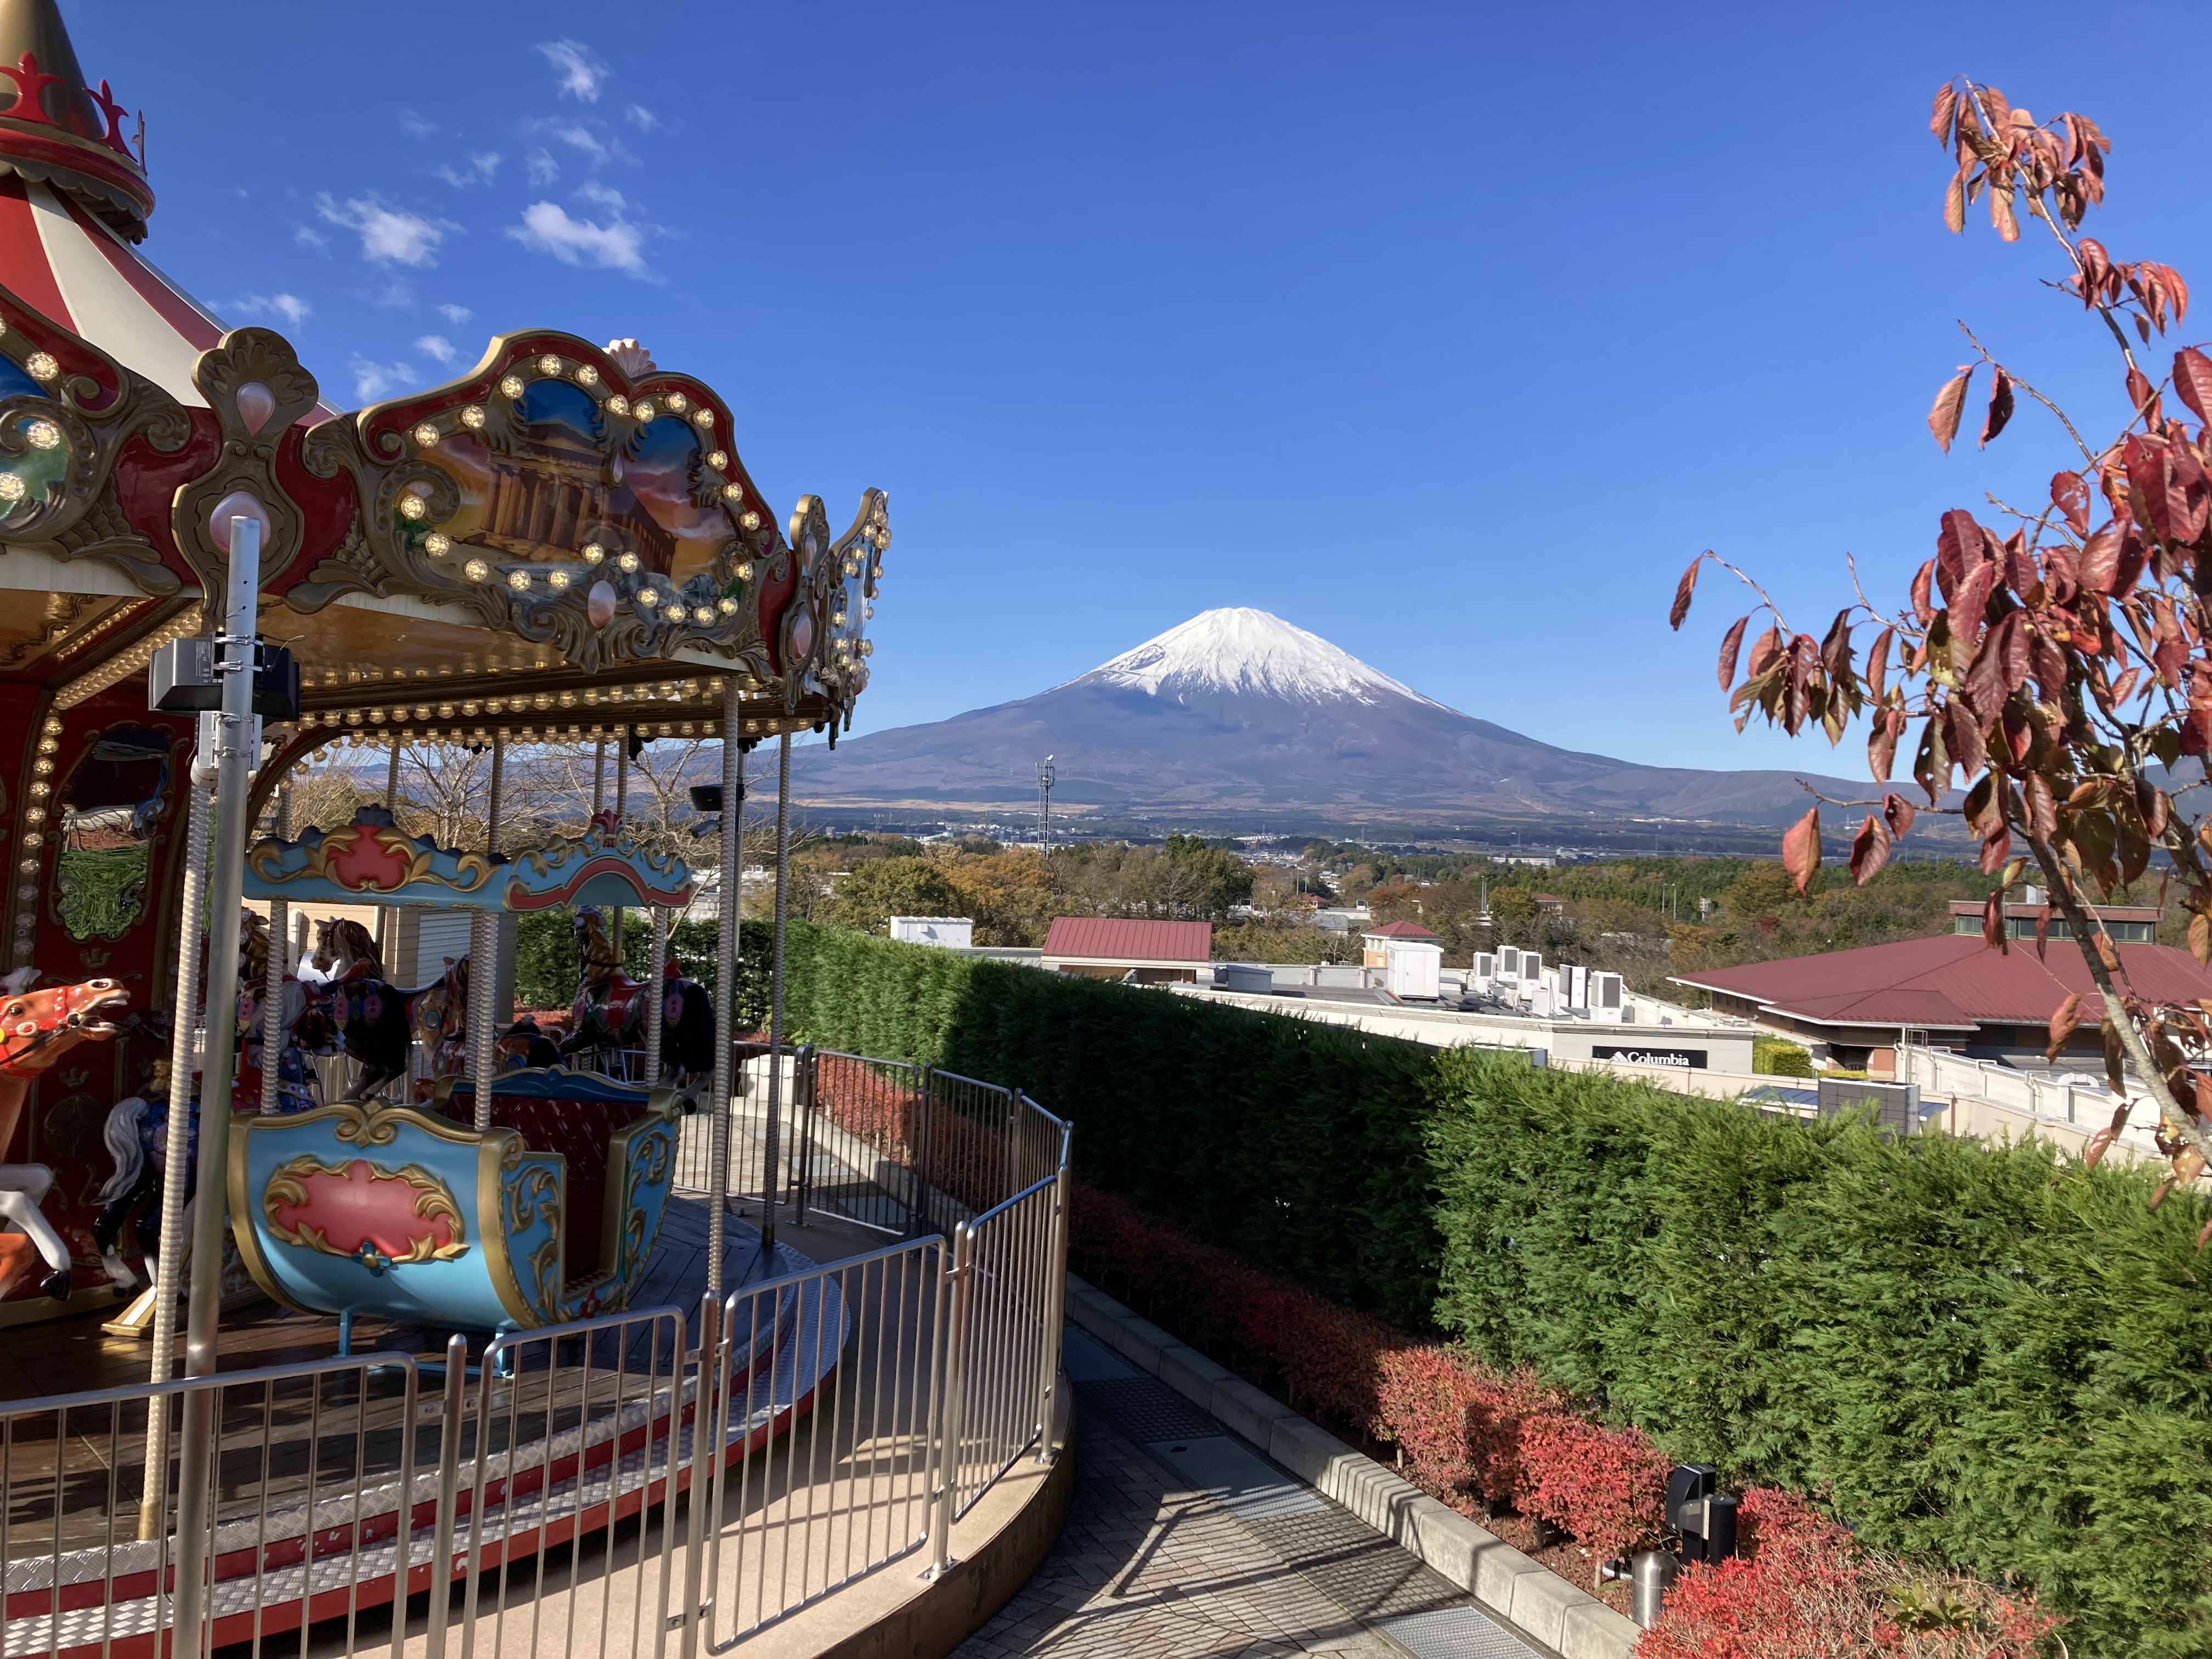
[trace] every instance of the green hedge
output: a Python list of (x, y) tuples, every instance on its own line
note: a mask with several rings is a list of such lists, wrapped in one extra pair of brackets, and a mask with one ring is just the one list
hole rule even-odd
[(1803, 1046), (1784, 1038), (1754, 1037), (1753, 1071), (1757, 1073), (1807, 1078), (1815, 1075), (1809, 1050)]
[(1208, 1005), (1160, 990), (1128, 988), (831, 929), (793, 925), (787, 941), (787, 1024), (793, 1033), (849, 1052), (922, 1060), (977, 1079), (1020, 1085), (1048, 1109), (1074, 1122), (1075, 1159), (1086, 1177), (1220, 1245), (1348, 1303), (1415, 1328), (1425, 1324), (1435, 1291), (1436, 1243), (1421, 1149), (1433, 1050), (1340, 1028)]
[(1817, 1492), (1872, 1545), (2027, 1579), (2076, 1620), (2065, 1634), (2074, 1654), (2202, 1654), (2212, 1648), (2212, 1295), (2194, 1237), (2212, 1208), (2193, 1193), (2149, 1211), (2147, 1173), (2059, 1166), (2044, 1146), (1993, 1147), (1944, 1138), (1883, 1140), (1862, 1126), (1807, 1123), (1588, 1075), (1533, 1072), (1514, 1060), (1462, 1049), (1441, 1057), (1429, 1141), (1444, 1243), (1437, 1318), (1495, 1363), (1526, 1362), (1649, 1429), (1673, 1455), (1719, 1462), (1733, 1480)]

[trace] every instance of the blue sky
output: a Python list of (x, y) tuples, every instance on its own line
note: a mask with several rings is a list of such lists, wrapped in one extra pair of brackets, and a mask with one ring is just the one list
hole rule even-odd
[(349, 404), (465, 371), (495, 331), (550, 325), (601, 340), (627, 335), (719, 387), (738, 414), (741, 454), (773, 502), (819, 492), (841, 525), (866, 484), (890, 491), (896, 532), (860, 731), (932, 719), (1044, 689), (1206, 607), (1250, 604), (1314, 630), (1439, 700), (1552, 742), (1659, 763), (1862, 769), (1863, 749), (1733, 733), (1711, 665), (1733, 605), (1711, 580), (1681, 637), (1663, 619), (1680, 568), (1707, 544), (1754, 566), (1798, 625), (1819, 633), (1847, 595), (1847, 551), (1878, 594), (1900, 594), (1946, 507), (2034, 499), (2066, 455), (2051, 420), (2027, 406), (1989, 453), (1936, 451), (1922, 417), (1964, 349), (1955, 318), (2099, 431), (2120, 418), (2110, 347), (2037, 282), (2059, 268), (2041, 228), (2006, 248), (1977, 213), (1962, 239), (1940, 224), (1946, 160), (1925, 131), (1929, 98), (1946, 73), (1972, 71), (2040, 115), (2077, 108), (2112, 134), (2111, 205), (2091, 222), (2118, 258), (2160, 258), (2209, 286), (2197, 88), (2212, 14), (2185, 6), (2008, 7), (2000, 29), (1984, 14), (1917, 6), (688, 5), (169, 3), (72, 0), (64, 8), (85, 70), (145, 111), (156, 210), (145, 252), (227, 319), (283, 328), (327, 391)]

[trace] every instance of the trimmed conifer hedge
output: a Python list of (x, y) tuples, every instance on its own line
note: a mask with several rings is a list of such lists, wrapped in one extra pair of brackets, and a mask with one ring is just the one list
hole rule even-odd
[(1719, 1462), (1732, 1480), (1816, 1492), (1872, 1546), (2026, 1579), (2074, 1620), (2064, 1634), (2074, 1654), (2202, 1654), (2212, 1649), (2212, 1266), (2194, 1242), (2212, 1208), (2194, 1193), (2148, 1208), (2152, 1176), (2136, 1170), (2062, 1166), (2044, 1145), (1998, 1147), (1942, 1137), (1884, 1140), (1863, 1126), (1799, 1121), (1591, 1075), (1532, 1071), (1512, 1060), (1462, 1049), (1441, 1056), (1429, 1140), (1444, 1245), (1436, 1317), (1496, 1364), (1525, 1364), (1647, 1429), (1674, 1457)]

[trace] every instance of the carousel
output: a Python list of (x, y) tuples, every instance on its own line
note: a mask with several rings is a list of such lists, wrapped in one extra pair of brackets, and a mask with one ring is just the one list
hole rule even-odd
[[(0, 66), (14, 102), (0, 111), (0, 823), (11, 871), (0, 990), (0, 1327), (81, 1319), (132, 1349), (155, 1382), (172, 1371), (189, 1274), (190, 1367), (216, 1366), (222, 1310), (261, 1297), (310, 1320), (335, 1353), (368, 1316), (487, 1342), (629, 1304), (656, 1252), (682, 1121), (729, 1107), (744, 750), (809, 731), (836, 736), (869, 679), (866, 628), (890, 538), (884, 495), (869, 489), (842, 530), (814, 495), (779, 516), (739, 459), (738, 422), (714, 387), (640, 346), (525, 327), (492, 337), (475, 367), (446, 386), (350, 411), (337, 409), (279, 332), (227, 327), (141, 256), (155, 200), (143, 164), (143, 119), (81, 68), (53, 0), (0, 0)], [(683, 862), (639, 845), (602, 800), (568, 832), (503, 845), (500, 771), (513, 746), (647, 743), (662, 738), (720, 740), (720, 943), (711, 1001), (662, 981), (669, 917), (695, 896)], [(491, 805), (483, 845), (451, 848), (403, 830), (389, 797), (340, 826), (291, 826), (284, 785), (299, 767), (341, 748), (372, 774), (404, 746), (432, 743), (489, 753)], [(555, 908), (575, 914), (586, 939), (577, 1023), (608, 1038), (549, 1055), (514, 1051), (496, 955), (508, 919)], [(368, 943), (331, 925), (319, 981), (300, 975), (292, 920), (303, 907), (359, 902), (465, 916), (470, 948), (431, 984), (401, 987)], [(595, 908), (650, 912), (653, 969), (636, 984), (589, 938)], [(709, 1073), (661, 1062), (678, 1023), (710, 1012), (684, 1051), (714, 1054)], [(714, 1192), (707, 1289), (722, 1291), (726, 1204)]]

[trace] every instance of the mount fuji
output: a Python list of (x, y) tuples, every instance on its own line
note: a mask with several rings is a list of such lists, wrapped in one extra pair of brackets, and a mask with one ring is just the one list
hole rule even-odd
[(1055, 799), (1108, 812), (1223, 814), (1414, 820), (1455, 817), (1653, 819), (1744, 825), (1785, 823), (1807, 810), (1801, 775), (1826, 793), (1864, 793), (1868, 786), (1788, 771), (1705, 771), (1650, 767), (1549, 745), (1430, 699), (1317, 636), (1260, 610), (1209, 610), (1075, 678), (1033, 696), (793, 755), (811, 801), (819, 805), (1004, 810), (1035, 800), (1037, 763), (1055, 757)]

